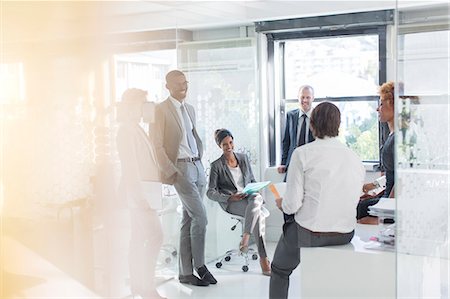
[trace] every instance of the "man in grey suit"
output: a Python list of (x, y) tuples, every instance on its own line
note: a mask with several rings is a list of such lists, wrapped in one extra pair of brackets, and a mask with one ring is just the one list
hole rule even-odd
[[(185, 102), (188, 86), (185, 75), (181, 71), (175, 70), (169, 72), (166, 76), (166, 87), (170, 93), (169, 98), (157, 105), (155, 111), (155, 122), (151, 132), (154, 136), (154, 145), (163, 184), (173, 184), (182, 202), (183, 210), (181, 224), (180, 237), (179, 282), (200, 286), (205, 286), (218, 283), (205, 266), (205, 240), (207, 220), (203, 198), (206, 181), (204, 170), (201, 160), (203, 149), (202, 143), (197, 133), (196, 126), (195, 112), (193, 107)], [(194, 275), (194, 267), (199, 277)]]

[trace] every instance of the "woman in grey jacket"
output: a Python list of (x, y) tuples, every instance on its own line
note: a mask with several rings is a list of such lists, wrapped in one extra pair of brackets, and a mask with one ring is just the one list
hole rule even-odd
[(211, 163), (211, 168), (207, 195), (210, 199), (218, 202), (225, 211), (231, 214), (244, 217), (244, 229), (240, 247), (241, 252), (248, 252), (249, 239), (252, 232), (256, 240), (260, 262), (263, 274), (270, 276), (271, 272), (270, 267), (270, 263), (267, 257), (264, 239), (264, 228), (262, 224), (264, 223), (264, 216), (262, 212), (263, 199), (259, 193), (248, 195), (241, 192), (246, 185), (255, 181), (247, 155), (234, 152), (234, 148), (233, 137), (230, 131), (223, 129), (219, 129), (215, 131), (215, 140), (218, 146), (222, 149), (223, 153), (220, 158)]

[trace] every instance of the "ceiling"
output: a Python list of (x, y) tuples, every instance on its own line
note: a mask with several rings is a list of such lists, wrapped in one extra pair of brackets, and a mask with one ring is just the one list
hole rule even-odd
[[(185, 29), (196, 29), (237, 25), (248, 25), (255, 21), (311, 16), (395, 8), (396, 0), (367, 1), (363, 0), (355, 1), (301, 1), (296, 1), (49, 1), (45, 2), (37, 1), (1, 1), (2, 42), (11, 42), (53, 40), (96, 35), (108, 33), (149, 31), (153, 30), (178, 28)], [(401, 1), (403, 5), (416, 4), (423, 1)]]

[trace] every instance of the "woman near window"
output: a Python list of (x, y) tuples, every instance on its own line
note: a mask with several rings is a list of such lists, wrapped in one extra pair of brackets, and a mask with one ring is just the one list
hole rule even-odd
[[(385, 183), (385, 189), (381, 197), (394, 197), (394, 147), (395, 146), (394, 139), (395, 135), (394, 118), (394, 102), (395, 98), (394, 91), (394, 82), (390, 82), (383, 83), (379, 90), (380, 98), (379, 105), (377, 109), (379, 121), (382, 123), (387, 123), (389, 128), (389, 135), (382, 147), (381, 152), (381, 161), (384, 171), (385, 179), (378, 179), (371, 183), (364, 184), (363, 191), (366, 195), (372, 190), (378, 188)], [(378, 202), (380, 198), (369, 198), (367, 199), (361, 199), (357, 208), (357, 218), (359, 223), (368, 224), (378, 224), (377, 218), (373, 217), (368, 214), (368, 208)]]

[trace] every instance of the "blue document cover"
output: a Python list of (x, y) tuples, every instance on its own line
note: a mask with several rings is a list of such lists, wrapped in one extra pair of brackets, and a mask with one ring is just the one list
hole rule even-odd
[(263, 182), (249, 183), (242, 191), (242, 193), (251, 194), (252, 194), (268, 186), (271, 182), (269, 181), (265, 181)]

